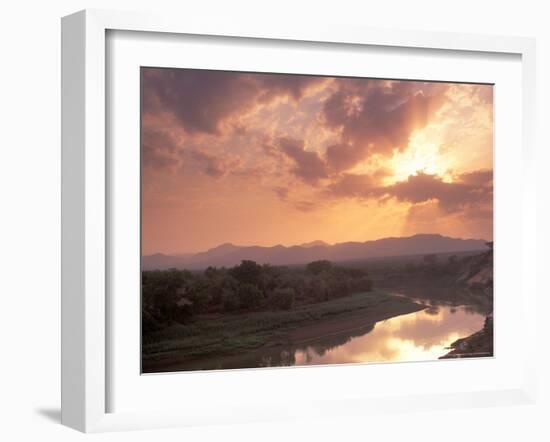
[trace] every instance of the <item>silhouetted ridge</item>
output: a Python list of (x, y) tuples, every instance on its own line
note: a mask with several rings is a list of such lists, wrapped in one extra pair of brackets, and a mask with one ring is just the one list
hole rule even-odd
[(160, 269), (174, 267), (178, 268), (201, 269), (209, 266), (226, 267), (237, 265), (243, 260), (252, 260), (261, 264), (284, 265), (301, 264), (323, 259), (338, 262), (370, 258), (437, 253), (461, 252), (486, 249), (485, 240), (452, 238), (443, 236), (439, 234), (419, 234), (408, 237), (393, 237), (363, 242), (346, 242), (330, 245), (321, 241), (317, 241), (288, 247), (280, 245), (271, 247), (257, 246), (240, 246), (229, 243), (225, 243), (206, 251), (190, 255), (173, 256), (161, 254), (155, 254), (142, 257), (142, 269)]

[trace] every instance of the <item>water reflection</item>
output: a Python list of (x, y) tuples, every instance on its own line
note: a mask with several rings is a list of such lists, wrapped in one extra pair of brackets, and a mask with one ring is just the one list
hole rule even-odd
[[(374, 324), (369, 324), (353, 330), (321, 337), (308, 341), (296, 343), (292, 345), (263, 348), (243, 354), (186, 363), (185, 370), (193, 370), (266, 367), (377, 362), (435, 360), (447, 353), (449, 345), (458, 339), (472, 334), (483, 327), (484, 315), (479, 308), (468, 306), (457, 306), (442, 302), (417, 312), (396, 317)], [(426, 305), (431, 303), (418, 299)]]
[(449, 345), (458, 339), (469, 335), (481, 329), (484, 321), (484, 315), (462, 306), (439, 306), (426, 309), (422, 311), (392, 318), (376, 324), (371, 332), (355, 337), (351, 337), (345, 344), (319, 351), (312, 344), (304, 348), (296, 347), (294, 365), (370, 362), (434, 360), (447, 353)]

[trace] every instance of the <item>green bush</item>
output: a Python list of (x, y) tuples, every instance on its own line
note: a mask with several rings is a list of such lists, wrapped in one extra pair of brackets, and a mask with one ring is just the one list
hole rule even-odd
[(323, 272), (327, 272), (331, 271), (333, 267), (331, 262), (326, 260), (320, 260), (309, 263), (306, 267), (307, 272), (312, 274), (314, 275), (318, 275)]
[(295, 293), (294, 289), (290, 287), (284, 288), (277, 288), (271, 291), (268, 298), (268, 305), (271, 309), (276, 310), (290, 310), (293, 308), (295, 301)]
[(253, 284), (245, 283), (239, 287), (237, 294), (240, 302), (240, 306), (244, 308), (253, 308), (257, 307), (261, 304), (263, 299), (263, 295), (259, 288)]
[(230, 312), (240, 309), (240, 300), (238, 294), (233, 290), (228, 288), (224, 288), (222, 292), (222, 297), (223, 309), (228, 312)]
[(372, 290), (372, 283), (365, 269), (337, 266), (326, 260), (315, 261), (304, 267), (294, 267), (259, 265), (255, 262), (246, 260), (230, 269), (210, 267), (201, 272), (174, 269), (142, 272), (142, 325), (145, 334), (162, 328), (171, 327), (174, 323), (187, 324), (194, 321), (194, 316), (206, 313), (233, 312), (249, 310), (292, 310), (296, 306), (303, 306)]
[(262, 267), (255, 262), (250, 260), (243, 260), (239, 266), (233, 267), (230, 271), (231, 275), (236, 279), (242, 283), (257, 285), (259, 281), (260, 277), (262, 273)]

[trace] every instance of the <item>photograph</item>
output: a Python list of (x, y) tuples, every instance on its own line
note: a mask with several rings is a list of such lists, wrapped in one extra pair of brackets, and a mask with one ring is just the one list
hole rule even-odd
[(494, 152), (493, 84), (285, 73), (249, 72), (141, 66), (140, 73), (141, 273), (141, 373), (429, 361), (493, 357), (493, 174)]

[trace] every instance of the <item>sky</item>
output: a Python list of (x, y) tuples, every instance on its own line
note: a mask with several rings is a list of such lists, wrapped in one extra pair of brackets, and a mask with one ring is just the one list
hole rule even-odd
[(142, 253), (195, 253), (226, 243), (241, 245), (293, 245), (318, 240), (333, 243), (434, 233), (455, 237), (493, 240), (493, 87), (489, 85), (196, 70), (189, 69), (141, 68)]

